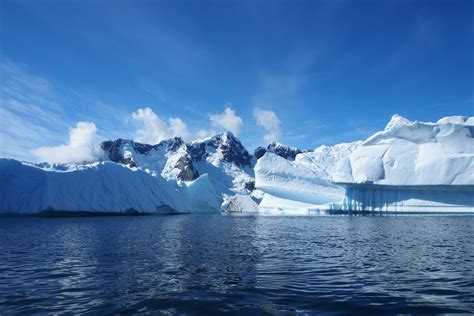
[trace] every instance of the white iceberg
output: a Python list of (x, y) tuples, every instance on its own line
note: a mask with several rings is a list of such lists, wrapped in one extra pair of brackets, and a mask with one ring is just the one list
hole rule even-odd
[(369, 182), (378, 184), (397, 185), (474, 185), (474, 125), (474, 119), (460, 116), (444, 118), (435, 123), (413, 122), (395, 114), (383, 132), (378, 132), (364, 142), (348, 156), (351, 168), (336, 171), (348, 180), (343, 182), (365, 183)]
[(203, 174), (197, 179), (191, 182), (186, 182), (186, 184), (190, 198), (191, 208), (191, 213), (204, 213), (221, 212), (221, 200), (215, 191), (213, 186), (211, 183), (207, 174)]
[(272, 153), (267, 153), (258, 160), (255, 169), (256, 188), (265, 192), (262, 200), (259, 205), (259, 212), (270, 214), (276, 213), (295, 214), (305, 214), (320, 210), (328, 209), (332, 203), (342, 200), (344, 193), (344, 189), (331, 183), (324, 177), (322, 171), (315, 168), (311, 169), (306, 162), (302, 163), (297, 160), (293, 162)]
[(29, 164), (10, 159), (0, 159), (0, 180), (2, 187), (0, 194), (0, 213), (31, 214), (50, 211), (63, 212), (126, 213), (151, 213), (155, 214), (176, 213), (187, 213), (191, 212), (190, 198), (187, 188), (179, 185), (174, 181), (167, 181), (159, 176), (153, 176), (137, 168), (131, 168), (111, 162), (101, 162), (85, 165), (69, 165)]
[(460, 116), (444, 118), (435, 123), (414, 122), (395, 114), (384, 130), (375, 134), (363, 142), (336, 145), (331, 147), (322, 146), (311, 152), (297, 155), (294, 162), (289, 161), (268, 153), (259, 159), (255, 168), (257, 188), (266, 193), (259, 207), (261, 213), (292, 213), (306, 214), (321, 210), (411, 212), (474, 212), (474, 118)]

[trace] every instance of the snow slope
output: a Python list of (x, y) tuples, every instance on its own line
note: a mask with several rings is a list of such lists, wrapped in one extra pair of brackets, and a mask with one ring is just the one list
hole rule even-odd
[(227, 200), (223, 206), (223, 209), (227, 212), (250, 213), (257, 213), (258, 211), (258, 205), (250, 195), (245, 195), (237, 194)]
[(87, 165), (69, 165), (29, 164), (9, 159), (0, 159), (0, 180), (2, 187), (0, 194), (0, 213), (9, 213), (30, 214), (45, 211), (141, 213), (186, 213), (191, 211), (190, 198), (186, 187), (179, 186), (175, 181), (167, 181), (159, 176), (153, 176), (136, 168), (132, 169), (122, 165), (110, 162), (100, 162)]

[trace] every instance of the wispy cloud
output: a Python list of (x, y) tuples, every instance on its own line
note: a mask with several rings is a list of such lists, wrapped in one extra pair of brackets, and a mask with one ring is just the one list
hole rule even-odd
[(268, 143), (274, 141), (278, 141), (281, 136), (281, 122), (278, 117), (273, 111), (269, 110), (265, 110), (258, 107), (254, 109), (254, 116), (258, 125), (264, 128), (268, 132), (264, 137), (264, 142)]
[(261, 72), (258, 77), (259, 83), (259, 88), (252, 99), (252, 103), (260, 106), (267, 105), (271, 105), (273, 106), (283, 104), (293, 95), (301, 89), (306, 81), (306, 77), (302, 74), (292, 74), (264, 72)]
[(30, 73), (26, 66), (13, 63), (8, 61), (0, 63), (1, 80), (0, 95), (0, 155), (22, 159), (31, 158), (29, 150), (35, 147), (44, 145), (61, 139), (61, 131), (68, 127), (60, 105), (57, 100), (59, 99), (55, 86), (48, 80)]
[(41, 155), (32, 155), (33, 150), (39, 148), (56, 147), (52, 145), (67, 142), (67, 135), (66, 131), (78, 121), (89, 121), (97, 123), (100, 128), (97, 132), (96, 140), (113, 137), (131, 137), (131, 133), (127, 132), (129, 128), (122, 128), (128, 124), (126, 118), (130, 116), (130, 112), (126, 111), (122, 107), (111, 106), (90, 96), (85, 96), (72, 90), (60, 89), (49, 80), (33, 73), (28, 66), (8, 61), (0, 61), (0, 157), (7, 157), (25, 160), (32, 160), (41, 159)]

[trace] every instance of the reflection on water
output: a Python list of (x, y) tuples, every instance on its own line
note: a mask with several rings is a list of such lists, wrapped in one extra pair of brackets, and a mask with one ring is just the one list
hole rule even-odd
[(371, 313), (468, 313), (474, 311), (474, 245), (474, 216), (454, 216), (367, 217), (359, 216), (293, 217), (274, 217), (211, 215), (182, 215), (175, 216), (64, 218), (0, 218), (0, 313), (35, 313), (64, 311), (74, 313), (143, 313), (148, 312), (212, 314), (226, 312), (253, 314), (321, 313), (334, 314), (347, 312), (364, 314)]

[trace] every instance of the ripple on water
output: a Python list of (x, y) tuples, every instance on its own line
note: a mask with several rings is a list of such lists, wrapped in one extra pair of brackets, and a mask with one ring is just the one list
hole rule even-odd
[(362, 314), (401, 313), (470, 313), (474, 311), (474, 250), (472, 243), (474, 232), (474, 217), (445, 216), (393, 217), (334, 216), (324, 217), (265, 217), (249, 216), (189, 215), (189, 216), (61, 218), (1, 218), (0, 226), (0, 313), (52, 313), (59, 312), (103, 314), (160, 312), (164, 313), (209, 314), (223, 313), (292, 315), (301, 313), (318, 314), (357, 313)]

